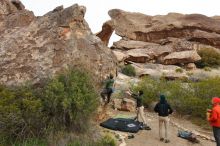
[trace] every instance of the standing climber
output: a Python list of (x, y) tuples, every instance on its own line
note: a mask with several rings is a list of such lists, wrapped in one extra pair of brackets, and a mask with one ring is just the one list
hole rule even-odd
[[(107, 104), (110, 102), (111, 96), (113, 92), (114, 81), (113, 76), (111, 73), (110, 75), (104, 83), (105, 83), (104, 89), (102, 90), (101, 95), (102, 98), (106, 103)], [(106, 98), (107, 95), (107, 100)]]
[(210, 123), (210, 124), (213, 128), (213, 132), (217, 145), (218, 146), (220, 146), (220, 98), (218, 97), (213, 97), (212, 100), (212, 109), (207, 111), (207, 119)]
[(127, 91), (127, 93), (131, 96), (136, 99), (137, 111), (137, 120), (139, 120), (141, 118), (144, 124), (143, 128), (146, 130), (151, 130), (151, 129), (147, 124), (147, 123), (144, 112), (143, 100), (142, 102), (143, 95), (144, 95), (142, 90), (141, 90), (137, 93), (139, 94), (135, 94), (130, 91)]
[[(173, 111), (171, 107), (167, 102), (164, 95), (160, 95), (160, 100), (156, 105), (154, 109), (154, 111), (158, 113), (159, 117), (159, 133), (160, 141), (165, 141), (163, 142), (168, 143), (171, 141), (168, 138), (168, 133), (169, 119), (168, 115), (171, 114), (172, 114)], [(162, 127), (164, 123), (165, 131), (165, 139), (163, 138), (162, 133)]]

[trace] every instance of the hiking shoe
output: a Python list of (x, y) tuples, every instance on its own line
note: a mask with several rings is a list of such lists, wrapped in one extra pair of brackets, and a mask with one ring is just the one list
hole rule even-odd
[(128, 135), (128, 139), (130, 139), (134, 138), (134, 137), (133, 133), (132, 135)]
[(164, 141), (164, 138), (160, 138), (160, 141)]
[(148, 126), (144, 127), (145, 130), (150, 130), (152, 129)]
[(171, 141), (167, 139), (166, 141), (165, 139), (165, 143), (169, 143)]
[(134, 121), (138, 121), (137, 115), (135, 118), (134, 116)]

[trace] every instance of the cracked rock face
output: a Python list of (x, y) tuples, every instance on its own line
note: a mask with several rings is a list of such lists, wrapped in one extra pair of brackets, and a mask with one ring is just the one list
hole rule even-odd
[[(53, 76), (69, 68), (73, 68), (77, 66), (85, 68), (90, 71), (95, 78), (94, 82), (98, 82), (111, 72), (115, 74), (116, 66), (116, 60), (111, 50), (104, 45), (99, 38), (93, 35), (84, 17), (86, 9), (82, 6), (76, 4), (65, 9), (59, 7), (41, 17), (35, 17), (32, 12), (25, 9), (22, 6), (17, 8), (11, 1), (5, 0), (0, 2), (0, 12), (1, 16), (0, 29), (1, 33), (0, 34), (0, 83), (2, 84), (13, 85), (22, 84), (28, 81), (35, 83), (39, 82), (45, 78)], [(9, 23), (12, 25), (4, 25)], [(10, 6), (9, 8), (5, 6)]]

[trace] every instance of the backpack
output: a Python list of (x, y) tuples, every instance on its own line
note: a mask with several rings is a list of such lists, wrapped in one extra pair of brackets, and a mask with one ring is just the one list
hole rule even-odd
[(199, 143), (199, 141), (196, 136), (196, 135), (191, 132), (178, 130), (178, 132), (177, 136), (188, 140), (194, 143)]

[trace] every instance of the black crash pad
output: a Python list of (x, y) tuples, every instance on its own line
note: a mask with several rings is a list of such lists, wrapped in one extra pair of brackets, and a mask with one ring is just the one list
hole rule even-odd
[(106, 121), (100, 124), (100, 126), (113, 130), (121, 131), (126, 132), (137, 133), (141, 128), (141, 123), (137, 121), (133, 120), (135, 119), (118, 118), (111, 118)]

